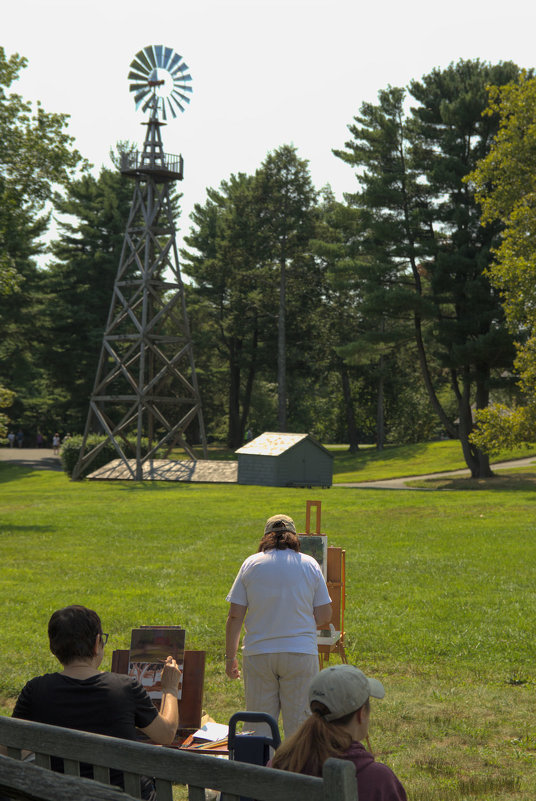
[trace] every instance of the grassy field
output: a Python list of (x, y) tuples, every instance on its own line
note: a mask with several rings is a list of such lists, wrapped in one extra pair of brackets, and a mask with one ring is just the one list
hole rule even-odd
[(207, 650), (205, 709), (221, 723), (243, 705), (242, 686), (224, 678), (224, 646), (225, 596), (244, 557), (255, 550), (266, 517), (276, 511), (289, 512), (303, 531), (306, 498), (322, 500), (323, 528), (332, 543), (347, 550), (347, 652), (350, 660), (385, 682), (387, 698), (373, 704), (371, 740), (377, 756), (395, 768), (413, 801), (509, 801), (532, 798), (536, 784), (535, 641), (536, 494), (529, 482), (476, 491), (420, 492), (356, 490), (341, 488), (307, 490), (213, 485), (114, 482), (72, 483), (62, 474), (0, 464), (0, 599), (3, 608), (0, 659), (0, 701), (6, 714), (24, 682), (35, 674), (56, 669), (46, 642), (46, 624), (53, 609), (76, 601), (97, 609), (110, 636), (109, 649), (128, 647), (130, 629), (142, 623), (181, 623), (187, 630), (187, 646)]

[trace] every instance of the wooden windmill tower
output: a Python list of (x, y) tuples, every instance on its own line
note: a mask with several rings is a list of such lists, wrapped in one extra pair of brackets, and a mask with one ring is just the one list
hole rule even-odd
[[(136, 181), (98, 366), (79, 460), (72, 475), (75, 480), (89, 466), (107, 441), (111, 441), (132, 479), (142, 480), (144, 465), (158, 453), (164, 457), (178, 443), (192, 459), (196, 458), (186, 430), (200, 443), (206, 457), (206, 441), (183, 286), (180, 271), (170, 184), (183, 178), (183, 158), (164, 153), (160, 131), (169, 115), (174, 118), (190, 99), (191, 77), (181, 56), (164, 46), (147, 46), (135, 56), (128, 76), (136, 105), (149, 114), (143, 152), (122, 153), (121, 171)], [(104, 433), (108, 439), (84, 455), (89, 433)], [(125, 447), (128, 438), (136, 441), (135, 459), (130, 459)]]

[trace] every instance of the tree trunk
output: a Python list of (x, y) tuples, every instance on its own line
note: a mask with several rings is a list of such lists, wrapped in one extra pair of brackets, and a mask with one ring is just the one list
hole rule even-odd
[(281, 433), (286, 431), (286, 338), (285, 323), (286, 301), (286, 258), (283, 256), (280, 263), (280, 284), (279, 305), (278, 328), (278, 355), (277, 370), (278, 392), (278, 429)]
[(340, 359), (339, 364), (339, 368), (341, 379), (344, 405), (346, 414), (349, 449), (349, 453), (355, 453), (359, 450), (357, 429), (351, 393), (350, 382), (347, 368), (344, 362)]
[(239, 447), (243, 444), (243, 437), (240, 431), (240, 376), (241, 374), (239, 357), (241, 348), (241, 343), (234, 338), (229, 344), (229, 398), (227, 443), (230, 448), (235, 449)]
[[(484, 368), (477, 371), (476, 386), (476, 410), (485, 409), (489, 404), (489, 368)], [(478, 465), (479, 477), (492, 477), (494, 474), (490, 466), (489, 459), (489, 455), (480, 450), (474, 446), (471, 447), (478, 461)]]
[(249, 414), (253, 386), (256, 369), (256, 363), (258, 339), (258, 329), (255, 327), (253, 334), (253, 338), (250, 363), (248, 371), (242, 407), (242, 413), (240, 419), (240, 430), (241, 442), (244, 438), (244, 433)]
[[(489, 457), (470, 443), (469, 436), (473, 427), (472, 412), (470, 400), (470, 394), (471, 380), (468, 374), (470, 369), (466, 366), (465, 371), (462, 394), (458, 393), (459, 425), (459, 436), (465, 461), (471, 472), (471, 478), (485, 478), (494, 476), (489, 464)], [(487, 404), (487, 397), (488, 393), (486, 380), (477, 379), (477, 408), (484, 408)]]
[(436, 394), (431, 378), (425, 349), (422, 334), (421, 318), (418, 314), (414, 314), (414, 322), (415, 336), (422, 376), (432, 405), (447, 433), (454, 438), (458, 438), (458, 432), (455, 426), (447, 416)]
[(378, 451), (382, 451), (385, 443), (384, 416), (384, 373), (383, 369), (384, 361), (384, 357), (381, 355), (379, 365), (378, 395), (377, 400), (377, 442), (376, 447)]

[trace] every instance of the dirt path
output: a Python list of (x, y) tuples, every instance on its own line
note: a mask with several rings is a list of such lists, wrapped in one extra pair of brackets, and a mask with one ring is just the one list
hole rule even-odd
[(52, 448), (19, 448), (15, 446), (14, 448), (0, 448), (0, 462), (8, 462), (37, 469), (63, 470), (60, 457), (55, 455)]

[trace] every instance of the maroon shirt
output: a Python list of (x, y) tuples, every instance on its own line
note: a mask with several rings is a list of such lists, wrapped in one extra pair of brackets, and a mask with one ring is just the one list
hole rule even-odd
[(352, 762), (355, 766), (358, 791), (358, 798), (364, 801), (407, 801), (406, 793), (401, 783), (391, 769), (383, 763), (376, 762), (372, 754), (366, 750), (360, 742), (354, 741), (347, 752), (341, 758)]

